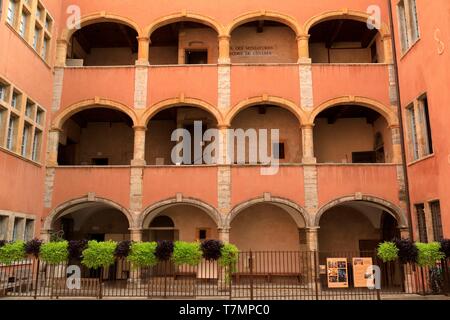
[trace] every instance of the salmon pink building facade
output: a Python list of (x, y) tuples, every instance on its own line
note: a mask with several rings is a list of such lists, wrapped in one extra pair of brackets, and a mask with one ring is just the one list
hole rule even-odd
[[(358, 251), (373, 250), (380, 242), (401, 236), (429, 242), (450, 235), (449, 164), (450, 145), (446, 136), (445, 105), (450, 102), (449, 93), (443, 90), (450, 80), (448, 1), (392, 0), (394, 22), (391, 27), (389, 4), (387, 0), (251, 1), (200, 1), (38, 0), (5, 0), (1, 2), (0, 39), (0, 239), (8, 240), (61, 237), (66, 239), (129, 240), (141, 241), (218, 239), (236, 244), (241, 250), (285, 250)], [(205, 163), (192, 158), (190, 163), (177, 163), (172, 156), (176, 144), (171, 135), (178, 128), (194, 134), (196, 122), (201, 122), (200, 134), (216, 128), (222, 141), (228, 139), (232, 129), (279, 130), (279, 142), (269, 145), (269, 151), (277, 150), (278, 173), (262, 176), (262, 160), (250, 161), (252, 149), (246, 144), (244, 164), (233, 158), (231, 163)], [(237, 141), (229, 149), (240, 148)], [(226, 144), (220, 144), (225, 155)]]

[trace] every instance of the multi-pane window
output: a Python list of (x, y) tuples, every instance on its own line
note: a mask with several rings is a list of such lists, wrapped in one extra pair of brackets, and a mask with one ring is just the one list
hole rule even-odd
[(34, 235), (35, 227), (35, 217), (31, 215), (28, 215), (20, 213), (16, 213), (9, 211), (0, 211), (0, 240), (4, 240), (9, 241), (23, 240), (28, 241), (32, 239)]
[(13, 233), (12, 240), (15, 241), (19, 240), (23, 240), (24, 235), (23, 232), (23, 225), (24, 219), (22, 218), (15, 218), (14, 221), (13, 229)]
[(26, 219), (26, 221), (24, 233), (24, 240), (27, 241), (28, 241), (32, 240), (34, 233), (34, 220), (28, 219)]
[(1, 83), (0, 84), (0, 101), (6, 101), (7, 99), (7, 86), (5, 84)]
[[(53, 19), (43, 5), (39, 1), (17, 0), (9, 0), (8, 11), (6, 16), (7, 20), (11, 27), (15, 29), (19, 35), (33, 47), (36, 52), (43, 60), (47, 61), (50, 43), (51, 43), (53, 24)], [(36, 15), (32, 15), (34, 11)]]
[(419, 205), (416, 205), (417, 225), (419, 234), (419, 241), (423, 243), (427, 243), (428, 241), (427, 231), (426, 222), (425, 209), (424, 204), (417, 204)]
[[(45, 126), (45, 110), (37, 104), (25, 94), (20, 91), (7, 81), (0, 78), (0, 83), (5, 89), (5, 100), (0, 103), (0, 148), (5, 148), (21, 156), (37, 162), (40, 161), (44, 126)], [(9, 92), (13, 93), (10, 99), (7, 98)]]
[(430, 202), (430, 208), (432, 220), (434, 241), (439, 241), (443, 239), (443, 235), (442, 220), (441, 215), (440, 202), (438, 201), (437, 201)]
[(0, 215), (0, 240), (8, 240), (8, 233), (7, 235), (8, 229), (8, 220), (9, 222), (8, 216), (6, 216)]
[(7, 14), (7, 22), (12, 26), (14, 26), (15, 22), (16, 13), (17, 7), (18, 4), (13, 0), (9, 0), (9, 2)]
[(416, 4), (416, 0), (400, 0), (397, 5), (398, 19), (400, 37), (402, 52), (406, 51), (419, 39), (420, 35), (418, 17), (417, 9)]
[(418, 100), (419, 113), (420, 117), (419, 121), (421, 125), (424, 144), (424, 148), (423, 153), (425, 155), (429, 155), (433, 153), (433, 147), (431, 129), (431, 125), (428, 106), (428, 100), (426, 94)]
[(417, 135), (416, 119), (415, 114), (414, 106), (409, 106), (407, 109), (407, 113), (409, 128), (409, 132), (410, 146), (412, 154), (413, 160), (417, 160), (419, 157), (419, 149)]
[(16, 135), (18, 119), (14, 116), (11, 115), (9, 120), (7, 136), (6, 148), (14, 152), (16, 140)]

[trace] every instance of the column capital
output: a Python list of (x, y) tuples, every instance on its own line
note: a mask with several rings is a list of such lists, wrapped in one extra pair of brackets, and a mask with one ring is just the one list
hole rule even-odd
[(310, 35), (308, 34), (300, 34), (302, 35), (298, 35), (296, 38), (297, 41), (305, 40), (309, 40), (310, 39)]
[(316, 227), (307, 227), (305, 228), (306, 232), (311, 232), (311, 233), (315, 232), (316, 233), (318, 232), (320, 228), (319, 226), (314, 226)]
[(312, 129), (316, 126), (315, 125), (314, 123), (309, 123), (311, 124), (301, 124), (301, 129)]
[(136, 125), (138, 126), (133, 126), (134, 131), (146, 131), (149, 129), (145, 126)]
[(57, 133), (61, 133), (64, 131), (60, 128), (56, 127), (53, 127), (49, 129), (50, 134), (51, 133), (53, 132)]
[(70, 43), (65, 39), (57, 39), (56, 41), (57, 45), (67, 45)]
[(231, 127), (231, 125), (223, 124), (219, 125), (217, 127), (218, 130), (223, 130), (230, 129)]
[(400, 129), (400, 125), (398, 124), (391, 124), (393, 125), (389, 125), (388, 128), (391, 129)]
[(148, 41), (149, 43), (151, 42), (150, 37), (144, 36), (140, 36), (136, 37), (138, 41)]
[(220, 40), (230, 40), (231, 38), (231, 36), (229, 35), (219, 35), (218, 38)]

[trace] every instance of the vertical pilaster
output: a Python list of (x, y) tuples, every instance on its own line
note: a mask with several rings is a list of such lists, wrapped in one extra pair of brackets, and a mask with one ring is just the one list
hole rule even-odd
[(224, 219), (228, 215), (231, 209), (231, 166), (227, 165), (222, 165), (218, 167), (218, 174), (217, 178), (218, 190), (218, 206), (219, 212)]
[(219, 37), (219, 56), (218, 63), (219, 65), (224, 64), (230, 64), (230, 36), (226, 35), (222, 35), (220, 36)]
[(306, 124), (301, 127), (302, 133), (302, 137), (303, 157), (302, 162), (308, 164), (316, 163), (316, 159), (314, 155), (314, 149), (313, 132), (314, 124)]
[(139, 60), (136, 62), (135, 73), (135, 79), (134, 102), (134, 109), (145, 109), (147, 106), (147, 101), (148, 79), (148, 73), (149, 69), (148, 66), (148, 62)]
[(223, 244), (229, 243), (230, 228), (219, 228), (218, 230), (219, 240), (223, 242), (221, 243), (225, 243)]
[(231, 64), (220, 64), (218, 67), (218, 107), (222, 114), (226, 114), (231, 106)]
[(142, 232), (143, 230), (139, 228), (131, 228), (129, 229), (130, 233), (130, 240), (136, 242), (142, 242)]
[(64, 68), (66, 64), (66, 61), (68, 49), (68, 43), (67, 41), (63, 39), (59, 39), (56, 43), (57, 44), (56, 49), (56, 56), (55, 67)]
[(135, 166), (144, 166), (146, 165), (145, 156), (145, 152), (146, 134), (147, 128), (142, 126), (135, 126), (134, 129), (134, 156), (132, 161), (132, 165)]
[(46, 158), (47, 166), (57, 166), (58, 164), (57, 160), (58, 158), (58, 149), (60, 138), (61, 130), (59, 129), (52, 129), (48, 132), (47, 143), (47, 154)]
[(301, 107), (305, 110), (309, 111), (313, 109), (314, 105), (313, 98), (313, 87), (312, 68), (311, 59), (307, 58), (300, 58), (299, 61), (300, 91)]
[(400, 129), (400, 125), (390, 126), (392, 138), (392, 144), (393, 152), (391, 161), (396, 164), (401, 164), (402, 162), (402, 150), (401, 146)]
[(310, 221), (314, 221), (318, 208), (318, 193), (317, 170), (317, 165), (304, 165), (303, 169), (304, 173), (304, 182), (305, 204), (305, 208), (308, 212)]
[(310, 228), (306, 228), (306, 238), (308, 251), (318, 251), (319, 247), (318, 240), (318, 235), (319, 227), (312, 227)]

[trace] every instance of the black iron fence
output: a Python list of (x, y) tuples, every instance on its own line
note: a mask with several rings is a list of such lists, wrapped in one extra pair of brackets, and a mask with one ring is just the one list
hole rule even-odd
[(420, 267), (416, 264), (382, 263), (373, 252), (278, 252), (241, 252), (235, 265), (222, 267), (215, 261), (203, 261), (197, 266), (176, 266), (170, 261), (162, 262), (152, 267), (134, 268), (126, 259), (117, 259), (114, 265), (97, 270), (88, 269), (76, 261), (59, 265), (49, 265), (37, 259), (28, 259), (8, 265), (0, 265), (0, 297), (33, 298), (51, 298), (82, 297), (105, 298), (109, 297), (160, 298), (174, 299), (181, 298), (260, 299), (325, 300), (359, 300), (378, 299), (385, 294), (450, 294), (449, 260), (438, 261), (434, 267)]

